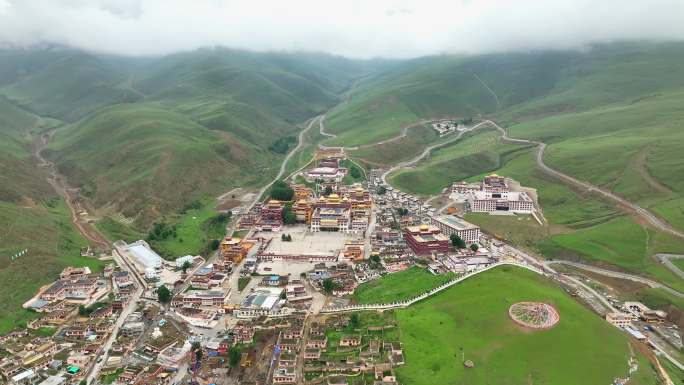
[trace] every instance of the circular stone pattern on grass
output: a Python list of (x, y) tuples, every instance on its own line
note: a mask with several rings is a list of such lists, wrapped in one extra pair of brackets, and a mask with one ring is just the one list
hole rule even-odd
[(509, 315), (513, 321), (522, 326), (534, 329), (549, 329), (555, 326), (560, 319), (558, 311), (551, 305), (539, 302), (518, 302), (509, 307)]

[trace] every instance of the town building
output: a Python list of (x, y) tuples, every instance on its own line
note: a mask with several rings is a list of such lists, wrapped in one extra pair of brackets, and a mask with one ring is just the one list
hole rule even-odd
[(248, 252), (248, 249), (241, 239), (236, 237), (226, 236), (221, 242), (220, 247), (220, 251), (222, 258), (223, 256), (224, 261), (228, 261), (233, 263), (238, 264), (245, 258)]
[(304, 223), (310, 223), (313, 212), (313, 208), (311, 203), (307, 200), (303, 199), (298, 199), (292, 206), (292, 210), (295, 215), (297, 222)]
[(404, 238), (407, 244), (413, 251), (416, 255), (429, 255), (435, 253), (447, 253), (449, 246), (449, 238), (442, 234), (438, 227), (425, 224), (418, 226), (410, 226), (405, 229), (404, 234)]
[(494, 174), (483, 177), (482, 181), (478, 183), (468, 183), (463, 181), (452, 183), (451, 190), (452, 197), (466, 202), (470, 211), (475, 212), (490, 212), (504, 211), (522, 214), (530, 214), (534, 212), (535, 206), (533, 199), (525, 192), (517, 191), (512, 191), (505, 177)]
[(255, 228), (259, 231), (280, 231), (283, 224), (283, 220), (282, 215), (284, 207), (280, 201), (275, 200), (271, 200), (261, 207), (258, 219), (255, 224)]
[(221, 290), (190, 290), (184, 293), (176, 295), (173, 299), (171, 303), (173, 307), (211, 308), (222, 309), (225, 302), (228, 297), (228, 292)]
[(467, 243), (478, 243), (481, 233), (479, 227), (463, 220), (464, 219), (449, 215), (436, 215), (430, 217), (431, 225), (437, 227), (445, 235), (449, 237), (454, 234), (458, 236)]
[(605, 315), (606, 321), (611, 324), (615, 326), (620, 328), (624, 328), (631, 325), (632, 319), (632, 315), (627, 313), (617, 312), (610, 312)]
[(143, 240), (139, 240), (135, 242), (127, 245), (123, 248), (127, 252), (135, 259), (137, 265), (141, 266), (140, 272), (142, 273), (146, 268), (161, 269), (161, 257), (157, 253), (153, 251), (148, 243)]

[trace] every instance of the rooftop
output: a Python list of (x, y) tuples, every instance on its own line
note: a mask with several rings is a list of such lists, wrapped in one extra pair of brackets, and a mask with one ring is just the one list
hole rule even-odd
[(434, 217), (434, 219), (441, 222), (460, 230), (474, 229), (478, 227), (462, 219), (455, 216), (447, 215), (439, 215)]

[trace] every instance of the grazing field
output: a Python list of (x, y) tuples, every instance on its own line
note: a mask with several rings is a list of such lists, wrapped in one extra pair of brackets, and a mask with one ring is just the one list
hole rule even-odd
[(535, 246), (547, 237), (549, 233), (548, 228), (541, 226), (529, 215), (499, 216), (495, 216), (484, 213), (469, 213), (464, 216), (466, 220), (479, 226), (498, 238), (508, 240), (515, 244), (530, 248)]
[(648, 275), (679, 290), (684, 291), (684, 283), (680, 278), (657, 262), (653, 256), (656, 252), (675, 251), (684, 250), (684, 245), (679, 239), (667, 239), (658, 244), (653, 231), (645, 229), (637, 224), (628, 216), (617, 218), (608, 222), (588, 228), (578, 230), (572, 233), (556, 235), (539, 245), (541, 253), (549, 258), (558, 257), (564, 259), (579, 259), (618, 266), (624, 270), (638, 274)]
[(218, 213), (210, 200), (206, 199), (201, 201), (194, 201), (190, 208), (181, 212), (164, 217), (161, 222), (174, 229), (173, 234), (165, 238), (150, 241), (151, 246), (162, 256), (167, 259), (175, 259), (180, 256), (191, 255), (206, 255), (210, 251), (209, 244), (212, 240), (221, 240), (226, 234), (226, 227), (228, 220), (225, 216)]
[(105, 217), (98, 221), (95, 225), (107, 238), (113, 242), (119, 240), (123, 240), (128, 243), (130, 243), (144, 238), (145, 234), (140, 232), (128, 225), (119, 222), (109, 217)]
[(361, 304), (390, 302), (408, 299), (423, 293), (453, 278), (452, 274), (436, 276), (424, 269), (413, 267), (403, 271), (387, 275), (375, 280), (360, 285), (354, 292), (354, 299)]
[(519, 153), (526, 150), (526, 147), (501, 143), (497, 133), (490, 131), (482, 131), (469, 134), (461, 140), (435, 150), (423, 161), (414, 167), (401, 169), (389, 176), (389, 182), (403, 190), (411, 193), (425, 196), (438, 193), (454, 181), (465, 179), (475, 174), (487, 173), (500, 168), (507, 159), (515, 156)]
[[(80, 248), (88, 244), (72, 227), (70, 215), (65, 203), (60, 198), (54, 198), (43, 204), (39, 204), (33, 207), (25, 207), (0, 201), (0, 228), (4, 229), (0, 246), (0, 299), (0, 334), (4, 333), (32, 318), (35, 314), (21, 308), (22, 304), (33, 296), (38, 288), (53, 281), (64, 267), (71, 265), (76, 266), (88, 266), (95, 272), (99, 272), (104, 264), (97, 259), (79, 256)], [(10, 256), (24, 249), (28, 249), (28, 254), (11, 262)]]
[(372, 166), (386, 165), (390, 165), (413, 158), (418, 155), (423, 151), (424, 147), (437, 141), (439, 137), (436, 131), (427, 124), (419, 124), (408, 129), (405, 137), (395, 140), (376, 145), (365, 147), (350, 151), (352, 157)]
[[(399, 381), (416, 385), (429, 384), (552, 384), (556, 385), (595, 384), (609, 384), (616, 377), (626, 378), (628, 371), (627, 361), (631, 355), (628, 337), (576, 302), (553, 283), (529, 271), (511, 267), (502, 267), (479, 275), (406, 309), (395, 311), (405, 352), (406, 364), (397, 369)], [(513, 323), (508, 316), (509, 305), (521, 301), (537, 301), (552, 304), (560, 312), (560, 322), (552, 329), (541, 331), (527, 330)], [(631, 383), (645, 385), (654, 383), (654, 375), (646, 360), (636, 353), (640, 363), (639, 370)], [(474, 368), (466, 369), (462, 363), (462, 356), (476, 364)]]

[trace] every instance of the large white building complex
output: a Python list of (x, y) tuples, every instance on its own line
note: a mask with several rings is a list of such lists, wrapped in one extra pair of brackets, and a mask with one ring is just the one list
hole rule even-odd
[(487, 193), (481, 190), (470, 195), (467, 201), (472, 212), (484, 212), (507, 211), (515, 213), (530, 214), (534, 211), (534, 203), (530, 197), (524, 192)]
[(457, 217), (449, 215), (437, 215), (431, 217), (431, 225), (437, 227), (441, 232), (447, 236), (451, 236), (453, 233), (457, 235), (467, 243), (474, 243), (479, 241), (480, 235), (480, 228), (477, 226)]
[(461, 199), (467, 203), (467, 208), (473, 212), (509, 212), (523, 214), (532, 214), (535, 210), (535, 204), (533, 200), (526, 192), (518, 191), (511, 191), (509, 186), (505, 178), (497, 175), (488, 175), (481, 182), (477, 183), (457, 182), (452, 185), (451, 190), (452, 198)]

